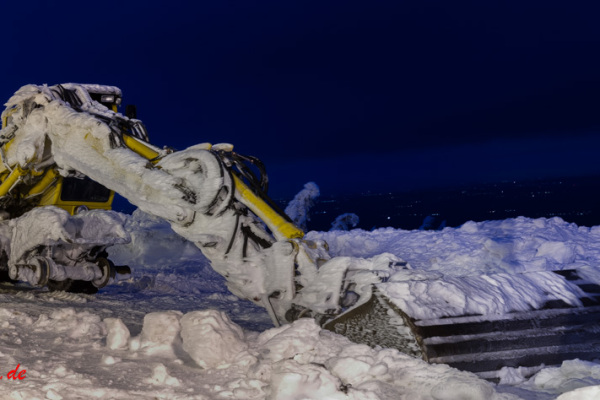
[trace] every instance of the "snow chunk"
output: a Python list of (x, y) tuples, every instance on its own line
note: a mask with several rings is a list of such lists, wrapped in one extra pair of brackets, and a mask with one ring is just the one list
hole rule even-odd
[(170, 386), (180, 386), (181, 382), (176, 378), (169, 375), (167, 369), (164, 365), (159, 363), (159, 364), (155, 366), (153, 370), (153, 374), (151, 378), (145, 380), (145, 382), (156, 385), (162, 385), (162, 384)]
[(525, 381), (525, 378), (528, 374), (528, 367), (519, 367), (515, 368), (509, 367), (503, 367), (499, 372), (498, 376), (500, 380), (500, 384), (512, 385), (516, 385)]
[(573, 391), (563, 394), (556, 399), (559, 400), (596, 400), (600, 398), (600, 386), (591, 386), (577, 389)]
[(128, 328), (125, 325), (120, 318), (107, 318), (103, 320), (106, 325), (108, 330), (107, 337), (107, 347), (112, 350), (126, 348), (130, 337), (130, 333)]
[(257, 339), (257, 343), (260, 347), (260, 353), (261, 359), (268, 360), (272, 362), (276, 362), (282, 360), (292, 358), (315, 349), (319, 340), (319, 336), (321, 329), (313, 319), (303, 318), (296, 321), (292, 324), (269, 330), (262, 333)]
[(546, 390), (559, 388), (564, 391), (574, 390), (578, 388), (592, 384), (597, 384), (600, 379), (600, 365), (596, 363), (576, 359), (563, 362), (560, 367), (546, 368), (542, 370), (531, 379), (531, 383), (540, 388)]
[(494, 394), (492, 386), (483, 381), (479, 381), (471, 379), (467, 380), (462, 380), (460, 378), (444, 382), (437, 385), (432, 389), (431, 394), (435, 400), (454, 400), (458, 399), (469, 400), (487, 400), (492, 398)]
[(61, 400), (64, 398), (51, 389), (46, 392), (46, 398), (50, 400)]
[(273, 373), (272, 377), (270, 398), (291, 400), (320, 399), (348, 399), (346, 395), (337, 389), (341, 386), (339, 379), (320, 366), (313, 364), (300, 364), (292, 360), (285, 360)]
[(181, 329), (180, 320), (182, 313), (178, 311), (168, 311), (164, 312), (156, 312), (150, 313), (145, 316), (142, 330), (139, 341), (140, 347), (147, 355), (160, 355), (166, 357), (175, 357), (174, 346), (180, 345), (180, 339), (179, 334)]
[(204, 310), (202, 311), (195, 311), (185, 314), (181, 319), (181, 337), (183, 340), (183, 348), (200, 367), (207, 368), (223, 368), (234, 362), (238, 356), (248, 348), (247, 344), (244, 340), (244, 335), (242, 329), (237, 325), (231, 321), (225, 313), (214, 310)]
[(579, 248), (568, 243), (552, 241), (544, 242), (538, 247), (536, 257), (544, 257), (553, 261), (557, 263), (566, 264), (574, 262), (576, 256), (578, 252), (584, 253), (581, 249), (579, 252)]
[(51, 330), (60, 335), (58, 339), (62, 339), (64, 337), (78, 341), (102, 336), (105, 331), (105, 327), (102, 323), (100, 316), (86, 312), (76, 312), (74, 308), (69, 307), (67, 308), (60, 308), (52, 312), (48, 315), (42, 313), (37, 320), (33, 324), (33, 329), (37, 332), (41, 332)]
[[(372, 366), (368, 363), (351, 357), (340, 357), (333, 362), (330, 368), (332, 372), (346, 383), (352, 384), (354, 386), (363, 381), (364, 377), (368, 377), (368, 373)], [(387, 370), (387, 367), (383, 367)]]
[(108, 365), (113, 365), (120, 361), (120, 359), (119, 358), (115, 358), (111, 356), (104, 354), (101, 359), (101, 364)]

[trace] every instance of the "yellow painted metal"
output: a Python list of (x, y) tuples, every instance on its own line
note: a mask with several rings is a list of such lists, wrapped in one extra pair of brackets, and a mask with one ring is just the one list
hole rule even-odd
[(260, 218), (269, 228), (278, 239), (288, 239), (301, 238), (305, 235), (303, 231), (278, 213), (259, 197), (239, 178), (234, 174), (232, 174), (236, 190), (239, 195), (239, 200)]
[(149, 160), (157, 160), (160, 154), (156, 151), (142, 142), (127, 134), (123, 134), (123, 140), (126, 146), (139, 155)]
[[(5, 110), (2, 114), (2, 129), (6, 128), (8, 124), (8, 118), (10, 118), (12, 114), (16, 112), (17, 108), (14, 107), (9, 110)], [(8, 151), (12, 143), (14, 138), (12, 138), (6, 143), (2, 146), (2, 150), (4, 153)], [(2, 160), (2, 165), (3, 165), (5, 160)], [(7, 167), (2, 166), (5, 168)]]
[(58, 172), (54, 169), (50, 169), (45, 171), (43, 176), (41, 180), (30, 189), (26, 196), (29, 197), (39, 195), (45, 192), (59, 177)]
[[(97, 209), (108, 210), (112, 210), (112, 204), (110, 204), (107, 206), (100, 203), (88, 202), (62, 202), (54, 205), (57, 207), (63, 209), (68, 212), (72, 215), (76, 215), (75, 214), (77, 210), (80, 206), (86, 206), (90, 210)], [(115, 193), (111, 193), (111, 198), (110, 202), (112, 203), (112, 197)]]
[(17, 183), (19, 179), (27, 173), (17, 165), (12, 171), (0, 185), (0, 197), (7, 195), (12, 187)]
[(60, 202), (60, 196), (62, 188), (62, 179), (59, 177), (55, 185), (51, 189), (46, 191), (42, 196), (37, 206), (42, 206), (55, 205)]
[(81, 206), (85, 206), (90, 210), (97, 209), (108, 210), (112, 210), (111, 206), (105, 207), (100, 207), (97, 203), (77, 202), (77, 204), (70, 205), (66, 204), (57, 204), (53, 205), (55, 206), (62, 209), (66, 211), (71, 215), (75, 215), (77, 211), (77, 209)]
[(4, 158), (6, 153), (9, 149), (14, 140), (14, 138), (5, 143), (2, 147), (2, 149), (0, 149), (0, 171), (8, 173), (10, 170), (6, 164), (5, 161), (6, 161)]
[[(61, 199), (62, 188), (63, 184), (63, 178), (55, 172), (56, 182), (53, 186), (52, 182), (44, 189), (42, 190), (43, 194), (37, 206), (47, 206), (52, 205), (64, 209), (72, 215), (74, 215), (77, 208), (81, 206), (85, 206), (89, 209), (100, 209), (111, 210), (114, 197), (114, 192), (110, 191), (109, 199), (105, 202), (77, 201), (66, 201)], [(43, 179), (42, 180), (46, 179), (46, 175)]]
[(13, 107), (12, 109), (6, 110), (2, 113), (2, 128), (4, 128), (7, 126), (8, 122), (8, 118), (15, 112), (16, 112), (17, 108)]
[[(236, 190), (239, 193), (240, 201), (244, 204), (262, 220), (266, 224), (276, 237), (283, 239), (303, 238), (304, 232), (279, 214), (249, 188), (245, 184), (241, 179), (233, 175)], [(158, 152), (143, 143), (128, 135), (124, 134), (123, 139), (126, 146), (139, 155), (153, 162), (157, 161), (159, 156)], [(207, 143), (207, 149), (211, 147)]]

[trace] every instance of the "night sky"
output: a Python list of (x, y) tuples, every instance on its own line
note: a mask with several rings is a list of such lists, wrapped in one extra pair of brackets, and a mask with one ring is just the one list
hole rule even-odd
[(595, 2), (537, 1), (271, 1), (137, 1), (115, 2), (45, 1), (3, 2), (0, 98), (6, 99), (23, 84), (77, 82), (116, 85), (124, 91), (124, 103), (137, 105), (139, 118), (146, 123), (153, 144), (181, 149), (200, 142), (232, 142), (238, 152), (259, 157), (268, 165), (272, 197), (290, 197), (309, 181), (316, 181), (324, 195), (354, 192), (394, 192), (413, 188), (510, 179), (523, 179), (600, 174), (597, 152), (600, 145), (600, 4)]

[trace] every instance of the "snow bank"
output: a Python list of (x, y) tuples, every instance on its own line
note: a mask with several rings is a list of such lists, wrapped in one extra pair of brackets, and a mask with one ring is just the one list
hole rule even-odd
[(446, 228), (441, 231), (405, 231), (388, 228), (367, 232), (360, 230), (345, 232), (308, 232), (307, 239), (327, 241), (333, 256), (350, 255), (355, 258), (354, 264), (366, 257), (388, 252), (406, 261), (407, 266), (399, 270), (392, 268), (387, 272), (392, 276), (377, 288), (411, 317), (419, 319), (472, 314), (502, 314), (512, 311), (523, 311), (539, 307), (550, 300), (561, 300), (572, 305), (580, 305), (579, 299), (583, 294), (579, 288), (550, 271), (577, 268), (581, 276), (593, 282), (600, 283), (600, 275), (596, 267), (600, 262), (600, 227), (586, 228), (567, 223), (559, 218), (533, 220), (521, 217), (502, 221), (469, 222), (458, 228)]
[[(183, 348), (195, 362), (199, 377), (217, 374), (225, 380), (214, 388), (216, 396), (238, 399), (365, 399), (428, 398), (437, 400), (454, 399), (490, 400), (495, 399), (516, 399), (510, 395), (497, 393), (492, 385), (469, 373), (461, 372), (443, 365), (433, 366), (390, 349), (376, 349), (352, 343), (344, 337), (320, 329), (312, 319), (301, 319), (290, 325), (268, 330), (258, 335), (245, 335), (241, 328), (232, 322), (222, 313), (213, 310), (193, 311), (182, 316), (176, 312), (156, 313), (145, 315), (142, 338), (150, 331), (154, 341), (170, 345), (175, 353), (178, 345), (174, 334), (179, 334), (183, 343)], [(189, 384), (180, 378), (170, 364), (159, 364), (147, 379), (155, 385), (179, 386)], [(129, 352), (139, 352), (143, 347), (130, 346)], [(145, 357), (157, 354), (145, 352)]]
[(495, 221), (468, 222), (457, 228), (445, 228), (441, 231), (411, 231), (383, 228), (369, 232), (362, 230), (323, 232), (308, 232), (307, 239), (313, 240), (325, 240), (329, 245), (332, 256), (370, 257), (385, 252), (391, 253), (405, 260), (416, 270), (439, 271), (448, 276), (460, 276), (486, 274), (557, 270), (589, 266), (596, 267), (600, 258), (600, 227), (580, 227), (572, 223), (568, 223), (557, 217), (548, 219), (519, 218)]
[(579, 287), (567, 281), (555, 273), (547, 271), (519, 275), (499, 274), (458, 277), (409, 271), (401, 271), (391, 277), (387, 283), (377, 285), (380, 291), (390, 299), (408, 315), (416, 319), (438, 318), (454, 316), (504, 314), (513, 311), (526, 311), (540, 308), (549, 300), (561, 300), (574, 306), (581, 306), (580, 296), (584, 295)]

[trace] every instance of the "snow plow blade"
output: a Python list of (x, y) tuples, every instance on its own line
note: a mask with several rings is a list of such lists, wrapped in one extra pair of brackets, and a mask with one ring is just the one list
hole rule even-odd
[(518, 368), (524, 376), (531, 376), (543, 367), (560, 365), (564, 360), (577, 359), (592, 361), (600, 358), (600, 285), (584, 278), (576, 269), (550, 272), (536, 272), (520, 274), (523, 278), (543, 274), (553, 274), (579, 295), (577, 304), (560, 299), (552, 299), (544, 302), (540, 307), (497, 314), (477, 315), (449, 315), (431, 318), (414, 318), (398, 306), (398, 300), (389, 297), (376, 287), (369, 301), (358, 307), (325, 324), (324, 328), (343, 335), (356, 342), (394, 348), (432, 363), (447, 364), (458, 369), (473, 372), (482, 378), (498, 382), (500, 370), (505, 367)]

